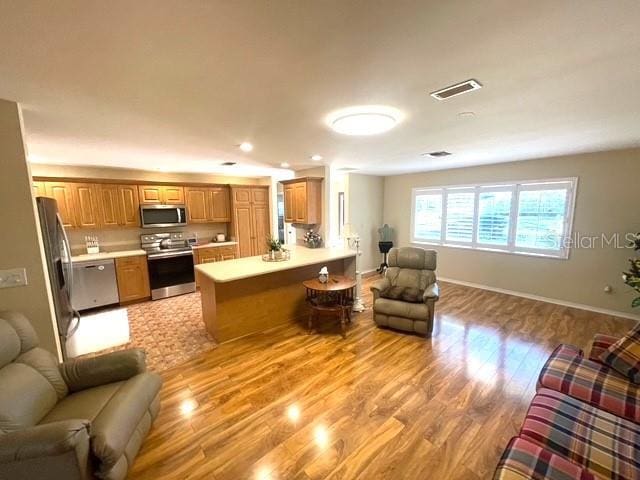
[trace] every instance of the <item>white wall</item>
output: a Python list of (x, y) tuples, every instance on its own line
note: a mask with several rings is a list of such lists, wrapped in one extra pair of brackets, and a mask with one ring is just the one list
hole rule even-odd
[[(573, 230), (583, 235), (597, 235), (640, 231), (640, 211), (638, 199), (638, 185), (640, 181), (640, 148), (526, 161), (386, 177), (384, 187), (384, 221), (395, 229), (397, 246), (410, 245), (411, 189), (415, 187), (434, 186), (565, 177), (579, 177)], [(590, 249), (572, 249), (568, 260), (542, 258), (447, 247), (434, 247), (438, 252), (438, 275), (458, 280), (610, 310), (634, 314), (640, 313), (631, 309), (632, 291), (621, 281), (621, 272), (627, 268), (627, 258), (634, 255), (632, 250), (606, 246)], [(604, 293), (605, 284), (613, 287), (613, 293)]]
[(360, 272), (367, 272), (375, 269), (381, 264), (381, 255), (378, 248), (378, 234), (377, 230), (381, 227), (383, 218), (384, 177), (349, 173), (348, 178), (347, 209), (348, 213), (347, 220), (351, 233), (356, 233), (360, 236), (362, 253), (359, 266)]
[(48, 276), (44, 260), (38, 219), (32, 191), (31, 175), (26, 161), (19, 107), (15, 102), (0, 100), (0, 164), (2, 175), (2, 187), (0, 191), (0, 223), (2, 227), (0, 238), (0, 269), (26, 268), (28, 286), (0, 289), (0, 310), (13, 310), (22, 312), (29, 318), (39, 336), (42, 347), (57, 355), (59, 351), (57, 331), (54, 325), (54, 316), (48, 284)]

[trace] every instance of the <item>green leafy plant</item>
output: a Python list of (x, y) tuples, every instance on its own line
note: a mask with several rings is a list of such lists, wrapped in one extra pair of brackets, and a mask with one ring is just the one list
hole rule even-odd
[(280, 242), (280, 240), (275, 237), (271, 236), (270, 235), (267, 239), (267, 245), (269, 249), (269, 251), (272, 251), (277, 252), (282, 250), (282, 245)]
[[(630, 266), (629, 271), (624, 272), (622, 276), (624, 282), (640, 294), (640, 257), (629, 259)], [(640, 250), (640, 233), (637, 233), (632, 243), (632, 245), (636, 251)], [(632, 300), (632, 308), (640, 307), (640, 296)]]

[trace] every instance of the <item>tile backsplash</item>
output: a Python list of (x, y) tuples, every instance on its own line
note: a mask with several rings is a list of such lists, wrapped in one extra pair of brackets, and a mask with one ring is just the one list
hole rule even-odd
[(98, 237), (100, 251), (108, 251), (131, 250), (140, 248), (140, 235), (143, 234), (176, 231), (191, 232), (196, 234), (199, 241), (204, 242), (211, 241), (217, 233), (224, 233), (229, 240), (230, 225), (225, 223), (215, 224), (189, 225), (184, 227), (147, 229), (137, 228), (97, 229), (67, 229), (67, 234), (71, 245), (72, 255), (86, 254), (85, 237), (89, 235)]

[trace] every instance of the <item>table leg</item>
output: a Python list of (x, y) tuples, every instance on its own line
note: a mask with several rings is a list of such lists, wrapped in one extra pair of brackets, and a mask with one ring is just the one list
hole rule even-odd
[(341, 307), (340, 312), (341, 332), (343, 339), (346, 339), (346, 328), (345, 313), (345, 309)]
[(308, 322), (308, 333), (310, 334), (312, 333), (313, 321), (314, 311), (312, 308), (309, 313)]

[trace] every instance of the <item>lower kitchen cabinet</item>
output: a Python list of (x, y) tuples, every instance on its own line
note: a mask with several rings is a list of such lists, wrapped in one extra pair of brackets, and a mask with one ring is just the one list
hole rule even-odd
[[(194, 250), (194, 264), (200, 264), (231, 260), (237, 258), (237, 251), (235, 246), (213, 246), (211, 247), (203, 247)], [(198, 277), (196, 274), (196, 285), (198, 285)]]
[(121, 304), (150, 298), (150, 289), (147, 259), (143, 254), (138, 256), (124, 257), (115, 259), (117, 281), (118, 285), (119, 300)]

